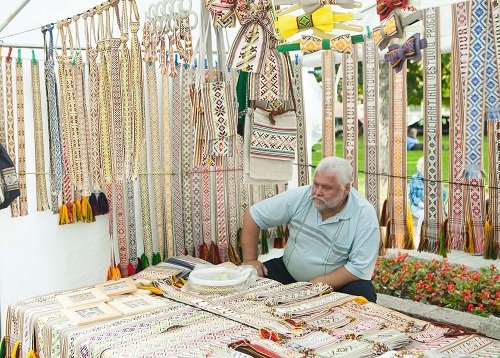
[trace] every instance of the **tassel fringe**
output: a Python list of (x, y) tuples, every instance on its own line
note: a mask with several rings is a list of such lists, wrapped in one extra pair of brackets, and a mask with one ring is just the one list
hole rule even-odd
[(213, 241), (210, 246), (209, 253), (209, 262), (216, 265), (221, 263), (220, 260), (219, 252), (218, 247)]
[(0, 358), (6, 358), (6, 344), (5, 337), (3, 337), (0, 346)]
[(109, 213), (109, 205), (108, 200), (106, 196), (103, 192), (101, 192), (98, 197), (98, 200), (97, 200), (99, 211), (98, 209), (99, 215), (104, 215), (108, 213)]
[(142, 269), (144, 269), (150, 266), (149, 260), (145, 253), (144, 252), (141, 256)]
[(161, 258), (160, 253), (158, 252), (154, 254), (153, 253), (153, 258), (152, 262), (153, 266), (158, 264), (162, 261)]
[(200, 246), (199, 251), (199, 256), (202, 260), (209, 261), (209, 251), (208, 247), (204, 241)]
[(261, 253), (264, 255), (268, 253), (269, 253), (268, 236), (268, 231), (266, 230), (262, 230), (261, 233)]
[(128, 276), (131, 276), (136, 274), (137, 273), (135, 267), (134, 269), (134, 265), (131, 263), (129, 263), (127, 267), (128, 272)]
[(230, 262), (236, 265), (239, 265), (241, 262), (237, 255), (236, 254), (235, 250), (232, 244), (230, 243), (228, 246), (228, 257)]

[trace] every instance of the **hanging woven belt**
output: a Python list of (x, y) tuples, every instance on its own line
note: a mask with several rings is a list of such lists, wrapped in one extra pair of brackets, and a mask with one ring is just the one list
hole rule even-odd
[(484, 182), (482, 170), (483, 121), (485, 116), (484, 110), (485, 106), (485, 71), (478, 71), (486, 66), (487, 44), (487, 23), (484, 16), (488, 13), (487, 2), (473, 0), (470, 4), (471, 8), (470, 29), (470, 43), (475, 45), (469, 47), (468, 76), (466, 96), (467, 106), (465, 118), (465, 147), (465, 178), (468, 185), (467, 196), (468, 203), (466, 207), (467, 219), (467, 235), (466, 250), (471, 253), (482, 254), (484, 250)]
[(390, 103), (389, 156), (390, 160), (389, 169), (390, 176), (389, 178), (388, 201), (390, 216), (390, 228), (389, 239), (386, 243), (386, 247), (394, 247), (408, 249), (413, 249), (413, 228), (408, 221), (412, 219), (407, 206), (406, 179), (406, 84), (406, 62), (401, 71), (397, 72), (390, 70), (389, 82), (391, 87), (390, 94)]
[(372, 38), (366, 37), (364, 45), (363, 82), (363, 94), (364, 114), (365, 118), (364, 129), (365, 165), (365, 194), (367, 199), (374, 207), (378, 217), (380, 210), (380, 183), (378, 174), (380, 169), (378, 145), (379, 141), (378, 110), (378, 94), (379, 90), (378, 85), (378, 51)]
[(2, 55), (1, 57), (1, 52), (2, 48), (0, 46), (0, 144), (2, 144), (5, 148), (7, 143), (6, 138), (5, 115), (4, 92), (3, 80), (4, 74), (3, 66), (4, 62)]
[(334, 52), (330, 50), (322, 52), (323, 87), (322, 89), (323, 93), (323, 120), (322, 131), (323, 135), (322, 142), (322, 157), (335, 156), (335, 113), (334, 115), (335, 107), (335, 67)]
[(469, 49), (469, 30), (468, 26), (469, 18), (469, 2), (462, 2), (452, 5), (453, 24), (452, 31), (452, 67), (453, 75), (451, 78), (451, 102), (450, 125), (450, 169), (449, 171), (451, 180), (449, 188), (450, 198), (448, 204), (448, 227), (449, 239), (451, 242), (451, 249), (458, 250), (464, 250), (464, 241), (466, 221), (465, 220), (465, 181), (463, 174), (465, 167), (464, 159), (465, 119), (465, 91), (467, 87), (467, 65)]
[(299, 60), (292, 64), (293, 78), (292, 85), (295, 92), (296, 104), (297, 132), (297, 156), (298, 186), (309, 185), (310, 180), (309, 177), (309, 165), (307, 149), (306, 122), (304, 108), (303, 86), (302, 73), (302, 60)]
[(424, 131), (425, 135), (424, 139), (425, 163), (424, 169), (425, 177), (424, 185), (425, 201), (425, 213), (421, 241), (424, 245), (419, 245), (423, 250), (436, 253), (446, 254), (447, 248), (441, 228), (443, 217), (442, 186), (441, 153), (442, 149), (441, 122), (441, 88), (440, 84), (441, 78), (441, 68), (439, 38), (439, 8), (427, 8), (424, 14), (424, 36), (427, 41), (427, 48), (423, 55), (424, 81), (424, 110), (425, 120)]
[[(13, 92), (13, 87), (12, 60), (9, 53), (5, 63), (6, 65), (6, 99), (7, 121), (7, 147), (8, 153), (15, 165), (16, 159), (15, 137), (14, 124), (14, 115)], [(17, 197), (11, 204), (11, 216), (16, 217), (20, 215), (19, 208), (19, 200)]]
[(357, 91), (357, 63), (356, 44), (351, 44), (352, 48), (350, 52), (344, 53), (342, 56), (343, 80), (343, 111), (344, 115), (343, 126), (344, 150), (344, 158), (350, 162), (353, 169), (353, 185), (356, 190), (358, 186), (358, 129), (357, 106), (358, 100)]
[(20, 57), (21, 52), (20, 48), (18, 58), (16, 65), (16, 84), (17, 106), (17, 121), (18, 143), (18, 165), (19, 179), (20, 193), (19, 204), (20, 216), (28, 215), (26, 182), (26, 161), (25, 138), (24, 103), (23, 78), (23, 66), (21, 56)]
[(40, 87), (39, 64), (34, 55), (34, 50), (33, 52), (33, 58), (31, 63), (31, 67), (33, 106), (34, 132), (35, 148), (36, 187), (37, 207), (37, 211), (43, 211), (48, 210), (48, 201), (45, 176), (45, 166), (44, 151), (43, 132), (42, 113)]

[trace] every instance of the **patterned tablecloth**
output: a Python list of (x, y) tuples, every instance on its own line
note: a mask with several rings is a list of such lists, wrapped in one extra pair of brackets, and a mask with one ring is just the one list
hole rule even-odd
[[(165, 305), (161, 308), (148, 312), (82, 326), (75, 325), (60, 311), (62, 307), (56, 298), (58, 292), (13, 303), (9, 306), (7, 316), (7, 349), (12, 350), (17, 341), (21, 342), (20, 357), (27, 357), (29, 350), (35, 350), (40, 358), (49, 357), (292, 357), (374, 357), (384, 354), (384, 357), (426, 357), (426, 351), (433, 350), (433, 357), (449, 356), (494, 357), (500, 352), (500, 341), (473, 334), (456, 335), (456, 331), (421, 321), (369, 302), (362, 298), (333, 292), (324, 284), (297, 283), (285, 286), (271, 280), (258, 278), (247, 290), (227, 295), (196, 295), (161, 283), (164, 296), (157, 296)], [(83, 291), (86, 287), (64, 293)]]

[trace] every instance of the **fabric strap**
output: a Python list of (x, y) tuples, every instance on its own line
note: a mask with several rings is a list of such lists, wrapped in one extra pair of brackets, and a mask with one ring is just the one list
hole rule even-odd
[(26, 157), (25, 134), (24, 105), (24, 92), (23, 87), (24, 83), (23, 78), (23, 66), (22, 59), (19, 58), (16, 64), (16, 84), (17, 106), (17, 121), (18, 143), (18, 165), (19, 179), (20, 193), (19, 204), (20, 216), (24, 216), (28, 214), (26, 180)]
[(322, 87), (323, 95), (323, 124), (322, 128), (323, 132), (322, 147), (322, 157), (335, 156), (335, 137), (334, 133), (335, 121), (335, 113), (334, 115), (335, 107), (335, 67), (334, 52), (330, 50), (322, 52), (323, 85)]
[(425, 203), (425, 224), (422, 239), (424, 241), (423, 250), (435, 253), (441, 252), (446, 248), (438, 246), (441, 235), (441, 228), (443, 212), (442, 191), (442, 166), (441, 103), (441, 68), (439, 40), (440, 36), (439, 27), (440, 20), (439, 13), (439, 8), (429, 8), (424, 11), (424, 36), (427, 41), (427, 47), (423, 57), (424, 79), (424, 129), (425, 135), (424, 139), (425, 163), (424, 167), (425, 179), (424, 183)]
[(379, 141), (378, 110), (378, 51), (373, 40), (365, 37), (364, 48), (363, 79), (364, 113), (365, 117), (364, 128), (365, 168), (365, 194), (367, 199), (374, 207), (378, 215), (380, 208), (380, 182), (378, 174), (380, 170), (378, 145)]
[[(45, 83), (47, 99), (49, 130), (49, 140), (51, 175), (51, 202), (52, 210), (55, 214), (59, 211), (58, 200), (59, 194), (62, 189), (63, 164), (62, 159), (62, 141), (58, 105), (57, 88), (54, 67), (53, 44), (52, 24), (42, 28), (44, 37), (45, 59), (44, 67), (45, 73)], [(49, 39), (48, 44), (46, 34), (47, 30), (49, 33)]]
[(44, 149), (43, 134), (42, 111), (41, 102), (40, 85), (39, 64), (37, 60), (33, 59), (31, 67), (33, 106), (34, 132), (35, 148), (36, 187), (37, 207), (37, 211), (44, 211), (48, 209), (48, 201), (45, 176), (45, 166)]
[(357, 60), (356, 45), (352, 44), (352, 50), (342, 55), (343, 81), (343, 108), (344, 118), (343, 122), (344, 144), (344, 158), (350, 162), (353, 169), (353, 182), (352, 184), (357, 190), (358, 186), (358, 129), (357, 106), (358, 101), (357, 76)]
[(300, 59), (292, 64), (293, 77), (292, 86), (295, 92), (296, 106), (297, 130), (297, 156), (298, 186), (309, 185), (310, 180), (309, 175), (310, 171), (309, 166), (309, 162), (307, 150), (306, 121), (304, 109), (304, 96), (303, 91), (302, 68), (302, 60)]
[[(15, 131), (14, 128), (14, 114), (13, 83), (12, 62), (12, 58), (7, 58), (6, 61), (6, 99), (7, 121), (7, 148), (9, 156), (16, 165)], [(11, 209), (11, 213), (12, 217), (16, 217), (20, 215), (19, 199), (17, 197), (10, 205)]]
[(468, 204), (466, 208), (467, 219), (471, 226), (472, 230), (469, 235), (468, 251), (478, 254), (482, 254), (484, 249), (484, 192), (482, 166), (483, 125), (485, 102), (485, 67), (487, 59), (487, 48), (488, 44), (487, 27), (488, 9), (486, 1), (471, 0), (470, 43), (475, 45), (469, 47), (468, 76), (466, 97), (467, 107), (465, 118), (465, 147), (465, 175), (468, 191), (467, 196)]
[(393, 158), (389, 163), (389, 175), (388, 203), (390, 210), (390, 233), (389, 242), (385, 245), (389, 247), (406, 248), (413, 249), (413, 243), (406, 235), (407, 200), (406, 187), (406, 111), (406, 65), (404, 65), (401, 71), (397, 73), (390, 69), (389, 83), (391, 87), (390, 92), (389, 141), (389, 158)]
[(462, 2), (452, 5), (452, 67), (453, 75), (451, 78), (451, 102), (450, 125), (450, 164), (450, 183), (449, 189), (450, 197), (448, 204), (448, 223), (449, 236), (451, 243), (451, 249), (458, 250), (463, 250), (464, 246), (465, 226), (465, 181), (463, 174), (465, 168), (464, 157), (464, 141), (465, 130), (464, 126), (465, 108), (465, 93), (467, 85), (467, 65), (469, 48), (469, 30), (468, 25), (470, 16), (469, 14), (469, 2)]
[(156, 54), (157, 48), (157, 34), (158, 30), (155, 24), (152, 29), (149, 55), (146, 64), (146, 73), (148, 93), (148, 101), (150, 124), (151, 152), (152, 171), (153, 207), (154, 217), (157, 235), (158, 250), (162, 259), (165, 257), (165, 246), (164, 221), (163, 217), (164, 209), (163, 205), (164, 201), (162, 179), (162, 169), (160, 137), (160, 123), (158, 103), (158, 96), (156, 74), (156, 64), (157, 58)]

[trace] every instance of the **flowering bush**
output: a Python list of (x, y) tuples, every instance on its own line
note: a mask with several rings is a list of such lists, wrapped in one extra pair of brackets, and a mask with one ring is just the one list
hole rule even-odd
[(483, 268), (479, 271), (468, 270), (465, 265), (457, 265), (449, 264), (446, 258), (442, 261), (433, 260), (427, 261), (408, 258), (408, 254), (398, 253), (398, 257), (378, 257), (372, 280), (377, 292), (397, 297), (410, 299), (420, 302), (468, 312), (482, 316), (492, 315), (500, 316), (500, 272), (493, 264), (488, 268)]

